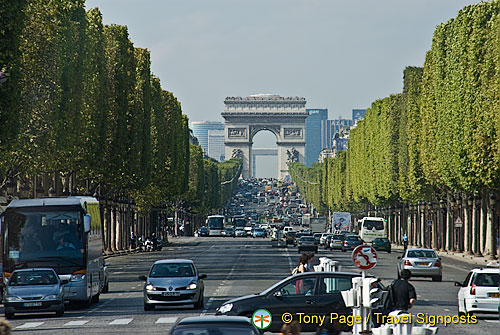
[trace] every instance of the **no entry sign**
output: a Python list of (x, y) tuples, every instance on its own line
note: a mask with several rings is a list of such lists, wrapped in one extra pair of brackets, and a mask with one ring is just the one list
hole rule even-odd
[(355, 266), (363, 270), (367, 270), (373, 268), (377, 263), (377, 255), (376, 250), (372, 247), (368, 245), (360, 245), (353, 250), (352, 255), (352, 259)]

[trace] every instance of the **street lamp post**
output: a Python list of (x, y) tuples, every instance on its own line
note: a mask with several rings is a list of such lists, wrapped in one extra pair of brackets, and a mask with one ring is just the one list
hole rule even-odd
[(495, 212), (496, 199), (495, 194), (491, 193), (489, 198), (488, 217), (488, 228), (489, 232), (488, 236), (489, 238), (487, 242), (488, 243), (489, 259), (496, 259), (496, 236), (495, 218), (494, 220)]
[[(457, 237), (455, 242), (457, 251), (462, 253), (463, 249), (463, 228), (463, 219), (462, 222), (462, 226), (456, 227), (456, 235)], [(462, 217), (461, 216), (461, 208), (462, 200), (460, 195), (457, 195), (457, 196), (455, 200), (456, 210), (457, 216), (456, 214), (457, 219)]]
[(473, 241), (476, 237), (474, 229), (472, 222), (474, 213), (473, 214), (473, 209), (474, 199), (472, 195), (468, 195), (466, 203), (467, 205), (465, 210), (464, 213), (466, 216), (464, 224), (465, 224), (466, 231), (464, 231), (464, 236), (466, 239), (466, 245), (465, 250), (468, 255), (472, 255), (473, 253), (473, 249), (472, 245)]
[(479, 210), (481, 206), (481, 198), (477, 195), (474, 200), (473, 215), (473, 226), (475, 237), (473, 241), (473, 251), (475, 256), (482, 256), (482, 254), (480, 242), (481, 236), (480, 238), (481, 232)]
[(439, 212), (440, 220), (440, 237), (439, 246), (441, 251), (444, 251), (445, 249), (446, 226), (446, 216), (445, 218), (446, 212), (446, 204), (445, 200), (441, 199), (439, 200), (440, 214)]

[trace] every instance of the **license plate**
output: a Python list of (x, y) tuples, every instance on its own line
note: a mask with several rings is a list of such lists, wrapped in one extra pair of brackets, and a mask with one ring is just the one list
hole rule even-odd
[(417, 262), (417, 265), (422, 266), (428, 266), (429, 263), (425, 262)]
[(40, 307), (42, 306), (42, 302), (31, 302), (27, 303), (23, 303), (23, 307)]
[(489, 293), (489, 296), (495, 298), (496, 298), (500, 297), (500, 293), (496, 292), (491, 292), (493, 293)]
[(162, 296), (180, 296), (180, 292), (162, 292)]

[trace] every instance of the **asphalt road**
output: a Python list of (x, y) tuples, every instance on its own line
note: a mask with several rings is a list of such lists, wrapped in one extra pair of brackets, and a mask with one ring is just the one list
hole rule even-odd
[[(147, 334), (161, 333), (166, 334), (176, 320), (181, 317), (213, 314), (218, 306), (230, 298), (259, 292), (289, 275), (299, 256), (296, 248), (272, 248), (270, 239), (234, 238), (194, 238), (178, 238), (168, 247), (159, 252), (142, 253), (110, 258), (110, 293), (101, 295), (101, 301), (87, 310), (71, 308), (60, 318), (49, 316), (21, 316), (11, 321), (14, 332), (29, 334), (85, 334), (100, 333)], [(142, 289), (144, 282), (137, 279), (139, 275), (146, 274), (151, 264), (156, 260), (165, 258), (184, 258), (193, 259), (201, 272), (209, 275), (205, 282), (205, 309), (195, 311), (192, 306), (164, 308), (149, 312), (143, 312)], [(472, 265), (443, 257), (443, 282), (433, 282), (428, 279), (419, 279), (411, 280), (418, 293), (418, 304), (413, 308), (412, 313), (424, 312), (433, 315), (453, 315), (457, 313), (456, 295), (458, 290), (453, 284), (455, 280), (462, 281)], [(440, 326), (439, 334), (498, 334), (500, 328), (496, 318), (482, 318), (476, 325), (456, 325)], [(399, 252), (393, 250), (393, 254), (379, 253), (379, 264), (371, 272), (388, 283), (396, 277), (395, 262)], [(319, 250), (318, 257), (325, 256), (340, 261), (346, 271), (355, 270), (351, 265), (349, 252)]]

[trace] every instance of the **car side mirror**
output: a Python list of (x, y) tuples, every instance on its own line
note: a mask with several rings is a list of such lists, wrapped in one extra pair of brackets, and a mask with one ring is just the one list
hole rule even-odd
[(282, 297), (282, 295), (281, 291), (276, 291), (273, 295), (274, 297), (278, 297), (278, 298)]
[(206, 279), (207, 277), (207, 275), (205, 274), (201, 274), (200, 276), (199, 274), (199, 279)]
[(401, 259), (401, 256), (398, 256), (397, 259)]
[(454, 286), (457, 287), (462, 287), (462, 283), (458, 282), (454, 282)]
[(89, 214), (85, 214), (84, 217), (84, 231), (85, 233), (89, 233), (91, 229), (91, 215)]
[(146, 281), (147, 280), (147, 276), (143, 275), (139, 275), (141, 276), (137, 277), (141, 280)]
[(440, 256), (438, 259), (441, 260), (442, 260)]
[(69, 280), (68, 279), (64, 279), (62, 280), (61, 281), (61, 285), (65, 285), (69, 283)]
[(110, 263), (109, 262), (105, 262), (104, 265), (106, 267), (110, 266)]

